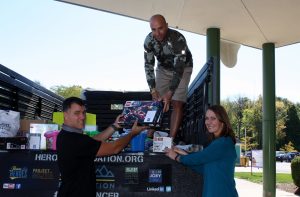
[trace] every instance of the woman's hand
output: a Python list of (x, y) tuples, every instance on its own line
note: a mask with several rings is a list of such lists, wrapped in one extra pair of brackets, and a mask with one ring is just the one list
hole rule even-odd
[(166, 154), (166, 156), (167, 156), (171, 159), (175, 160), (175, 156), (176, 157), (178, 153), (175, 152), (173, 148), (169, 149), (170, 148), (165, 148), (165, 150), (164, 150)]
[(186, 155), (189, 154), (185, 151), (179, 148), (175, 147), (173, 148), (175, 152), (181, 155)]

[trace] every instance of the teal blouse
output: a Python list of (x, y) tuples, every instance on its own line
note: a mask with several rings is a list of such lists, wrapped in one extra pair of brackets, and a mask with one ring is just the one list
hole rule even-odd
[(198, 152), (180, 156), (180, 162), (185, 165), (191, 168), (197, 172), (203, 174), (204, 181), (202, 197), (237, 197), (238, 195), (235, 185), (234, 175), (235, 163), (237, 156), (235, 149), (235, 146), (231, 138), (232, 137), (220, 137), (211, 142), (211, 144), (201, 151)]

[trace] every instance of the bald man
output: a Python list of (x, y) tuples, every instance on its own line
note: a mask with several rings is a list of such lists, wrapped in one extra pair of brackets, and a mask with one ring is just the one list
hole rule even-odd
[[(145, 72), (147, 81), (153, 100), (162, 101), (164, 102), (164, 107), (163, 111), (167, 112), (171, 104), (173, 108), (170, 123), (170, 137), (175, 138), (182, 122), (184, 104), (187, 99), (187, 93), (193, 66), (193, 62), (192, 55), (187, 45), (185, 37), (177, 31), (169, 28), (165, 18), (161, 15), (157, 14), (152, 16), (150, 19), (150, 24), (151, 32), (146, 37), (144, 44), (144, 48)], [(154, 74), (155, 58), (157, 61), (156, 71)]]

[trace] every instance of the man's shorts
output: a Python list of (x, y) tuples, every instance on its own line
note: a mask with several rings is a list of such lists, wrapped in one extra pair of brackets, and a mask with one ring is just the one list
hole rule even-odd
[[(156, 68), (156, 89), (159, 93), (161, 97), (162, 96), (169, 90), (170, 83), (173, 77), (173, 72), (162, 68), (160, 67), (161, 68)], [(184, 69), (184, 72), (181, 80), (180, 83), (175, 91), (174, 96), (173, 94), (172, 100), (186, 102), (187, 99), (188, 87), (190, 80), (192, 72), (193, 67), (188, 67)]]

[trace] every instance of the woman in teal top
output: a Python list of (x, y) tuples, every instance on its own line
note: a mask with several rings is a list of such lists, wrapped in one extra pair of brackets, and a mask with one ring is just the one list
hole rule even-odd
[(208, 108), (206, 112), (205, 121), (206, 128), (212, 135), (212, 141), (204, 150), (194, 153), (188, 154), (184, 151), (175, 147), (171, 149), (166, 149), (166, 155), (171, 158), (191, 168), (197, 172), (203, 174), (204, 181), (202, 197), (237, 197), (238, 195), (235, 185), (234, 174), (236, 156), (235, 146), (236, 140), (226, 111), (221, 105), (215, 105)]

